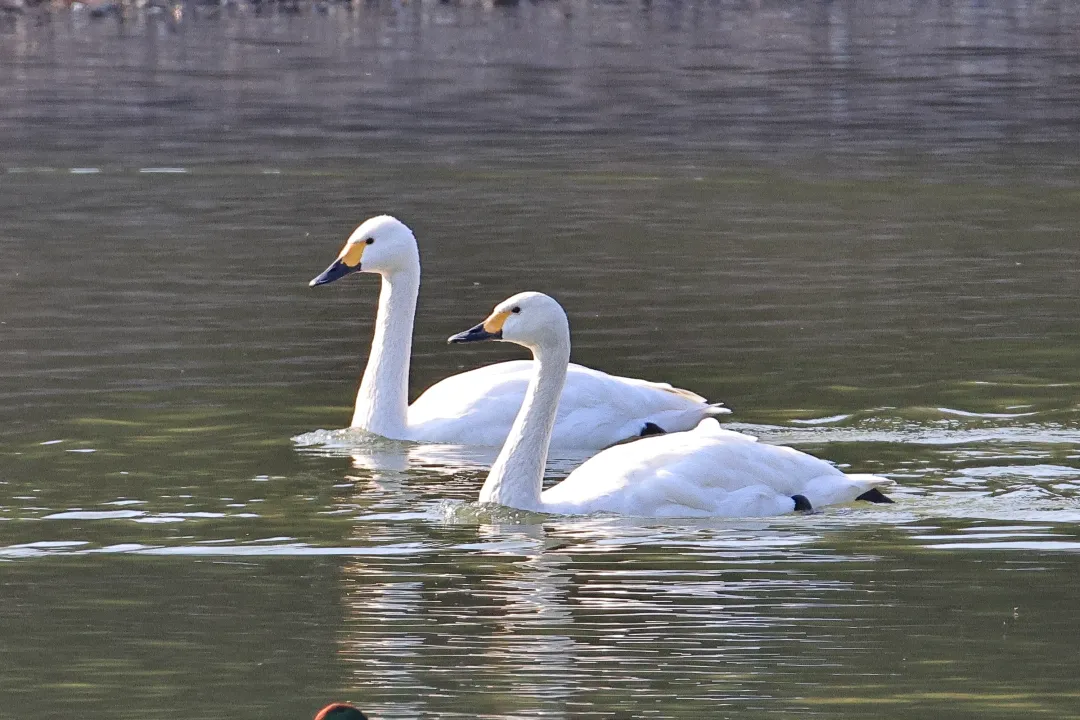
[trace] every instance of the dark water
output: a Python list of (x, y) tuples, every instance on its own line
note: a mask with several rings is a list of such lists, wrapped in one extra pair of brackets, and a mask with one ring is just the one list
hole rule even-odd
[[(0, 11), (0, 719), (48, 712), (87, 718), (307, 718), (330, 699), (352, 699), (379, 718), (1078, 717), (1075, 587), (1080, 579), (1080, 339), (1077, 332), (1080, 205), (1080, 10), (1065, 2), (668, 2), (655, 3), (131, 4), (96, 18), (90, 8), (38, 5)], [(811, 517), (696, 522), (474, 515), (447, 508), (476, 498), (486, 455), (306, 433), (346, 424), (374, 313), (375, 278), (358, 276), (316, 291), (307, 287), (359, 221), (392, 211), (417, 231), (424, 268), (413, 363), (414, 393), (451, 372), (521, 354), (509, 348), (446, 348), (444, 338), (480, 320), (494, 303), (523, 288), (553, 293), (571, 314), (575, 360), (619, 373), (671, 381), (733, 406), (732, 425), (898, 481), (895, 506), (837, 508)]]

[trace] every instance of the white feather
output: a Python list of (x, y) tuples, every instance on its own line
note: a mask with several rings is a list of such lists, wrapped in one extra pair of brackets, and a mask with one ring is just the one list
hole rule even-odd
[[(704, 417), (726, 413), (726, 409), (709, 405), (703, 398), (685, 391), (675, 391), (668, 385), (612, 375), (571, 363), (560, 399), (551, 444), (556, 449), (601, 449), (640, 434), (645, 424), (650, 422), (670, 432), (692, 428)], [(534, 373), (533, 360), (519, 360), (485, 366), (444, 379), (426, 390), (408, 409), (409, 439), (424, 442), (448, 442), (456, 444), (502, 446), (522, 404), (529, 381)]]
[(873, 488), (892, 484), (890, 480), (872, 475), (848, 476), (827, 462), (792, 448), (759, 443), (744, 435), (722, 430), (714, 419), (705, 419), (692, 431), (652, 437), (601, 452), (576, 469), (562, 482), (543, 493), (540, 500), (547, 511), (568, 514), (603, 512), (651, 516), (759, 516), (785, 513), (794, 510), (793, 495), (804, 495), (814, 508), (849, 502)]

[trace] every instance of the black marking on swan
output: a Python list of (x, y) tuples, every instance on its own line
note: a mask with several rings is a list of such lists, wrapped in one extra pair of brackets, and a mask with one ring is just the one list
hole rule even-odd
[(668, 432), (653, 422), (646, 422), (641, 431), (639, 436), (643, 437), (666, 434)]
[(872, 488), (855, 499), (873, 503), (892, 504), (895, 502), (876, 488)]
[(794, 511), (798, 512), (809, 512), (813, 510), (811, 503), (804, 495), (798, 494), (791, 496), (791, 498), (795, 503)]

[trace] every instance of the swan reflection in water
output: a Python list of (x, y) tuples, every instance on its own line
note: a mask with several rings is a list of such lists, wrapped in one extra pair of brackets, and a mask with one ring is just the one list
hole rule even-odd
[[(420, 513), (423, 504), (438, 503), (448, 497), (473, 502), (485, 476), (500, 451), (498, 447), (427, 444), (392, 440), (355, 428), (335, 430), (317, 430), (292, 438), (299, 452), (309, 456), (331, 458), (348, 458), (353, 472), (343, 478), (354, 488), (354, 500), (367, 496), (376, 503), (368, 509), (377, 509), (382, 505), (400, 512), (402, 508), (414, 508)], [(553, 484), (587, 459), (589, 453), (585, 451), (564, 451), (551, 454), (547, 464), (547, 474)], [(431, 486), (432, 482), (439, 484), (438, 489)]]
[[(743, 670), (759, 660), (760, 651), (778, 656), (797, 635), (802, 659), (816, 614), (791, 611), (793, 601), (806, 607), (849, 600), (857, 586), (815, 575), (817, 533), (793, 530), (791, 517), (749, 521), (692, 520), (682, 524), (611, 517), (536, 517), (530, 524), (486, 522), (439, 525), (425, 546), (395, 557), (349, 557), (341, 567), (342, 623), (338, 632), (338, 651), (348, 672), (345, 688), (365, 693), (375, 711), (389, 706), (402, 716), (458, 711), (465, 706), (528, 706), (568, 717), (589, 704), (616, 707), (641, 700), (604, 689), (621, 687), (649, 670), (660, 675), (661, 685), (680, 688), (693, 706), (719, 694), (757, 702), (758, 685), (743, 683)], [(370, 542), (371, 525), (357, 522), (352, 541)]]

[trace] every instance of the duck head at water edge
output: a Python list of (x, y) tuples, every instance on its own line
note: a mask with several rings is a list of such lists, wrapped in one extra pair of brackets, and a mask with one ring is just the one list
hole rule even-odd
[(403, 223), (391, 216), (385, 215), (368, 219), (353, 231), (335, 261), (322, 273), (308, 283), (312, 287), (330, 283), (354, 272), (368, 272), (389, 276), (404, 272), (414, 272), (419, 275), (419, 255), (416, 240), (411, 230)]
[(361, 711), (354, 706), (342, 703), (334, 703), (325, 707), (315, 716), (314, 720), (368, 720), (367, 716)]

